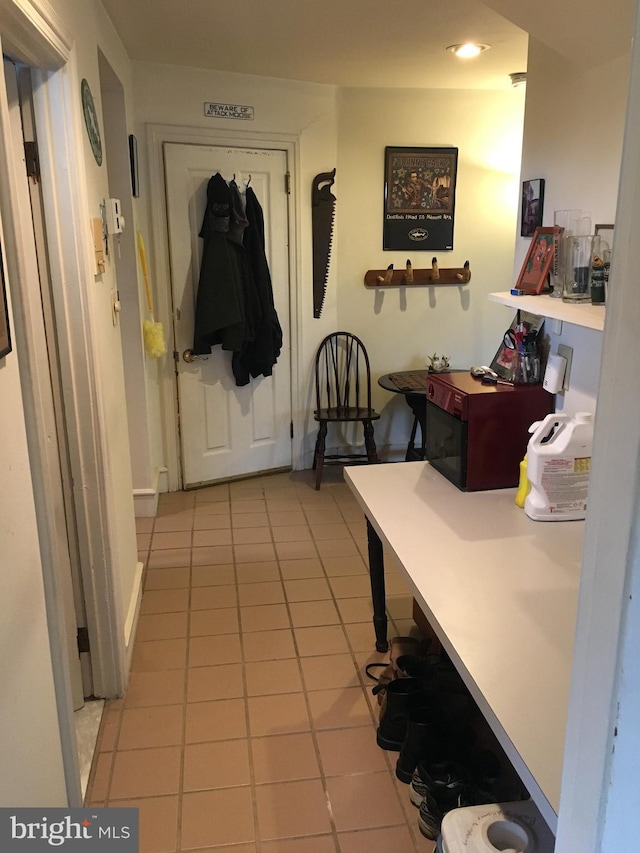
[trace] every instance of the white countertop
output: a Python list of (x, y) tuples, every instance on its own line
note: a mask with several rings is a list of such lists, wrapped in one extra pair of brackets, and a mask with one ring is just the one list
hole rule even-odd
[(345, 478), (385, 546), (391, 550), (405, 570), (415, 596), (551, 828), (555, 831), (559, 802), (584, 522), (533, 522), (514, 504), (515, 489), (462, 493), (426, 462), (346, 467)]

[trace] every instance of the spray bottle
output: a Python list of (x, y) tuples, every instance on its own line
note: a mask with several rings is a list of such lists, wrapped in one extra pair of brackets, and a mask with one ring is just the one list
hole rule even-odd
[(527, 473), (531, 488), (525, 500), (524, 508), (527, 515), (534, 520), (555, 521), (585, 519), (586, 511), (593, 437), (593, 417), (590, 413), (580, 412), (573, 416), (554, 412), (537, 424), (527, 446)]

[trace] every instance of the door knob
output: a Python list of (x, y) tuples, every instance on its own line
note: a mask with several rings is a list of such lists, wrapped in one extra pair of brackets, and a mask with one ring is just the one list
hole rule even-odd
[(186, 349), (183, 353), (183, 360), (187, 363), (191, 364), (196, 360), (207, 360), (209, 356), (203, 356), (195, 355), (191, 349)]

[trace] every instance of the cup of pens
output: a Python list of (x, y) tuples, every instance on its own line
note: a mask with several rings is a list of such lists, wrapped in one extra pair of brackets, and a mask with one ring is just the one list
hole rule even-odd
[(536, 384), (540, 382), (540, 360), (537, 348), (537, 334), (530, 331), (524, 323), (519, 322), (519, 311), (515, 328), (508, 329), (504, 336), (504, 344), (512, 353), (511, 360), (512, 372), (511, 381), (515, 384)]
[(513, 384), (538, 384), (540, 381), (540, 359), (536, 351), (529, 352), (524, 349), (516, 351), (513, 372)]

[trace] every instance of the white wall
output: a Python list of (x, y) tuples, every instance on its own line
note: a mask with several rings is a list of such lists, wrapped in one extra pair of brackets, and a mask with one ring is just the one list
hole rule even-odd
[[(2, 759), (0, 778), (0, 805), (5, 806), (66, 806), (66, 797), (49, 640), (45, 609), (39, 545), (22, 403), (18, 358), (15, 349), (0, 362), (0, 397), (5, 417), (0, 418), (0, 572), (2, 578), (2, 593), (0, 600), (0, 752)], [(16, 329), (10, 312), (11, 330)]]
[[(374, 382), (374, 406), (384, 415), (376, 426), (376, 440), (386, 459), (404, 451), (410, 424), (410, 412), (404, 401), (378, 387), (375, 378), (391, 371), (426, 368), (425, 355), (446, 353), (455, 369), (488, 363), (496, 352), (507, 322), (498, 308), (487, 300), (488, 292), (510, 288), (518, 201), (524, 91), (520, 88), (505, 91), (401, 90), (346, 89), (340, 92), (339, 157), (336, 187), (338, 218), (338, 322), (363, 338), (371, 359)], [(382, 251), (384, 150), (386, 146), (451, 146), (459, 148), (453, 252), (416, 251), (412, 253)], [(460, 267), (469, 259), (472, 275), (470, 284), (463, 286), (368, 289), (363, 282), (367, 269), (404, 268), (409, 253), (414, 268), (429, 268), (434, 253), (441, 267)]]
[[(635, 269), (638, 263), (636, 198), (638, 177), (637, 86), (634, 110), (629, 115), (626, 182), (621, 185), (621, 205), (617, 208), (621, 153), (627, 106), (629, 63), (626, 55), (580, 74), (539, 42), (530, 42), (522, 178), (546, 178), (545, 224), (552, 225), (554, 209), (579, 208), (592, 211), (594, 222), (614, 222), (618, 213), (620, 240), (617, 267), (614, 250), (612, 291), (606, 317), (604, 335), (565, 323), (560, 337), (552, 336), (552, 344), (560, 341), (574, 347), (574, 366), (564, 406), (569, 411), (594, 408), (599, 394), (601, 403), (596, 423), (589, 514), (586, 528), (557, 847), (557, 851), (610, 851), (622, 849), (634, 830), (636, 769), (638, 758), (637, 667), (627, 665), (637, 654), (637, 619), (633, 589), (637, 585), (638, 383), (633, 377), (639, 357), (632, 330), (637, 326), (638, 305)], [(513, 273), (517, 274), (526, 250), (526, 241), (520, 240)], [(626, 614), (627, 637), (618, 633)], [(613, 736), (617, 725), (621, 738)]]
[[(95, 344), (99, 406), (103, 452), (107, 473), (107, 502), (109, 533), (111, 548), (111, 568), (119, 588), (120, 622), (127, 644), (131, 639), (131, 615), (139, 599), (140, 587), (130, 453), (121, 333), (119, 324), (113, 322), (113, 302), (117, 297), (118, 284), (115, 275), (115, 264), (108, 260), (105, 274), (97, 276), (89, 288)], [(84, 2), (77, 0), (68, 24), (75, 36), (78, 47), (78, 70), (89, 82), (96, 103), (100, 124), (104, 128), (100, 92), (98, 46), (123, 86), (125, 101), (129, 103), (131, 96), (131, 76), (129, 60), (101, 4), (94, 3), (93, 22)], [(98, 216), (101, 202), (110, 195), (105, 152), (102, 166), (98, 167), (92, 154), (85, 134), (85, 165), (87, 176), (88, 217)], [(112, 242), (111, 251), (116, 251)]]
[[(624, 125), (626, 110), (629, 55), (622, 56), (587, 71), (580, 71), (543, 44), (532, 39), (530, 43), (521, 179), (545, 178), (544, 225), (553, 225), (553, 211), (563, 209), (580, 209), (592, 213), (592, 223), (614, 223), (615, 216)], [(569, 391), (557, 397), (557, 408), (571, 413), (582, 410), (594, 411), (602, 348), (602, 334), (565, 323), (561, 334), (551, 333), (552, 324), (546, 324), (552, 353), (560, 342), (575, 349)], [(530, 241), (518, 236), (513, 273), (515, 279), (519, 272)]]
[[(67, 801), (44, 600), (42, 571), (17, 360), (15, 351), (0, 363), (0, 395), (5, 411), (12, 415), (0, 424), (0, 563), (3, 581), (2, 604), (0, 608), (0, 665), (1, 689), (0, 716), (2, 767), (0, 783), (0, 805), (67, 805)], [(112, 297), (116, 283), (111, 269), (103, 276), (85, 281), (89, 310), (89, 327), (85, 330), (95, 347), (96, 405), (100, 415), (99, 438), (104, 465), (104, 496), (106, 500), (106, 537), (97, 553), (93, 571), (112, 571), (118, 609), (116, 621), (122, 631), (138, 597), (137, 556), (119, 328), (112, 323)], [(107, 192), (105, 167), (99, 168), (92, 157), (82, 118), (79, 83), (83, 77), (88, 79), (97, 105), (99, 121), (102, 127), (97, 47), (99, 43), (126, 88), (130, 89), (128, 60), (103, 11), (93, 0), (56, 0), (55, 9), (63, 28), (72, 36), (74, 45), (69, 73), (71, 107), (75, 114), (81, 148), (68, 151), (69, 165), (78, 176), (87, 201), (84, 214), (86, 255), (92, 257), (89, 217), (98, 215), (98, 205)], [(86, 488), (80, 472), (75, 488), (80, 491)], [(99, 506), (101, 501), (89, 495), (88, 504)], [(26, 1), (18, 5), (28, 13)]]

